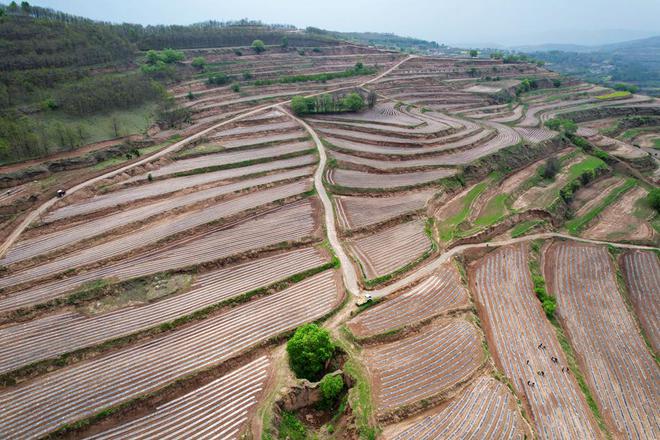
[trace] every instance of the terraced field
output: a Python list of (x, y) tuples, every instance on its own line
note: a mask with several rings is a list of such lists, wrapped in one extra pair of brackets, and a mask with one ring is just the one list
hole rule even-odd
[(270, 363), (268, 357), (261, 357), (188, 394), (158, 407), (155, 412), (127, 424), (91, 437), (97, 440), (106, 439), (149, 438), (173, 435), (178, 436), (201, 436), (228, 439), (238, 439), (240, 431), (247, 421), (251, 410), (257, 402), (257, 397), (261, 394), (268, 378)]
[(373, 378), (374, 393), (379, 413), (383, 413), (430, 398), (457, 385), (470, 378), (480, 366), (484, 359), (479, 335), (476, 329), (465, 320), (455, 319), (434, 326), (418, 334), (392, 343), (384, 344), (375, 348), (365, 350), (366, 364)]
[(21, 438), (41, 436), (63, 425), (91, 415), (146, 393), (150, 393), (181, 377), (218, 364), (237, 355), (255, 345), (306, 322), (317, 319), (331, 311), (340, 300), (335, 274), (331, 271), (326, 271), (282, 291), (240, 306), (162, 337), (54, 373), (48, 374), (17, 388), (0, 392), (0, 403), (4, 409), (0, 417), (0, 435), (4, 438)]
[(431, 248), (431, 241), (424, 231), (424, 221), (416, 220), (391, 227), (371, 235), (353, 240), (347, 245), (359, 263), (367, 279), (373, 279), (393, 272), (420, 257)]
[(656, 438), (660, 435), (658, 407), (659, 396), (656, 384), (660, 383), (660, 370), (645, 345), (618, 289), (611, 259), (606, 248), (576, 243), (555, 243), (547, 250), (545, 274), (550, 290), (557, 298), (558, 312), (582, 364), (586, 378), (612, 431), (618, 436), (626, 438)]
[(336, 214), (340, 227), (345, 230), (365, 228), (373, 224), (380, 223), (407, 213), (417, 211), (423, 208), (434, 194), (436, 190), (426, 190), (421, 192), (407, 193), (403, 195), (386, 197), (373, 197), (339, 196), (335, 197), (335, 204)]
[(0, 338), (7, 341), (0, 349), (0, 374), (34, 362), (50, 358), (154, 327), (266, 286), (301, 272), (323, 265), (327, 260), (318, 249), (306, 248), (255, 260), (202, 274), (195, 279), (189, 291), (152, 303), (121, 309), (105, 314), (90, 316), (74, 312), (67, 312), (0, 329)]
[(208, 262), (222, 259), (286, 242), (294, 242), (311, 237), (317, 230), (312, 203), (305, 200), (274, 210), (270, 213), (230, 225), (222, 225), (198, 237), (183, 238), (159, 249), (139, 254), (55, 281), (42, 283), (33, 287), (12, 293), (0, 299), (0, 313), (49, 301), (78, 289), (86, 283), (104, 278), (120, 281), (165, 271), (189, 267)]
[(432, 275), (395, 298), (371, 308), (349, 321), (347, 325), (353, 334), (360, 338), (373, 336), (416, 324), (437, 316), (453, 311), (469, 307), (469, 303), (467, 291), (462, 284), (457, 270), (452, 264), (446, 264), (440, 268)]
[(424, 185), (455, 174), (455, 171), (443, 170), (406, 173), (398, 174), (374, 174), (351, 170), (335, 169), (330, 172), (328, 176), (328, 180), (330, 184), (350, 188), (374, 190), (394, 190), (398, 188), (406, 189), (419, 186)]
[(413, 423), (399, 432), (383, 436), (394, 440), (433, 439), (445, 438), (450, 439), (521, 439), (530, 437), (529, 429), (520, 414), (515, 401), (504, 384), (488, 377), (480, 377), (466, 390), (446, 407)]
[(660, 292), (660, 263), (657, 256), (651, 252), (634, 251), (623, 255), (620, 260), (625, 277), (631, 301), (642, 326), (648, 337), (655, 351), (660, 350), (660, 303), (658, 299)]
[[(528, 267), (526, 245), (517, 245), (496, 250), (480, 260), (470, 271), (470, 283), (489, 344), (497, 365), (511, 382), (515, 390), (530, 411), (539, 438), (601, 438), (600, 433), (576, 381), (571, 374), (563, 370), (567, 362), (551, 324), (547, 320), (533, 291), (533, 286)], [(552, 362), (551, 357), (557, 358), (557, 363)], [(543, 378), (539, 374), (540, 370), (544, 372)]]

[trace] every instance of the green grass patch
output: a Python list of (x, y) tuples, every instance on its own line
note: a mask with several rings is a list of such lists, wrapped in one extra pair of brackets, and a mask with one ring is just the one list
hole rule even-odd
[(607, 207), (620, 198), (625, 193), (637, 185), (636, 179), (627, 179), (623, 184), (611, 190), (607, 196), (594, 208), (584, 215), (574, 219), (566, 223), (566, 228), (571, 235), (575, 235), (579, 234), (581, 230)]
[(631, 96), (631, 92), (627, 91), (616, 91), (614, 92), (602, 95), (595, 96), (596, 99), (601, 100), (612, 100), (623, 99), (628, 97)]
[(653, 139), (653, 148), (656, 149), (660, 149), (660, 137)]
[(463, 205), (460, 211), (455, 215), (438, 224), (438, 229), (441, 240), (446, 242), (451, 240), (457, 232), (457, 227), (468, 217), (472, 203), (487, 189), (487, 182), (481, 182), (473, 187), (465, 196), (463, 199)]
[(539, 220), (528, 220), (517, 225), (512, 229), (511, 234), (512, 238), (517, 238), (522, 236), (533, 229), (538, 225), (542, 224), (545, 221)]
[(118, 110), (106, 113), (82, 117), (71, 116), (59, 111), (48, 111), (36, 113), (33, 117), (43, 123), (47, 128), (47, 132), (53, 132), (58, 124), (77, 133), (81, 131), (84, 135), (84, 144), (92, 143), (128, 135), (145, 133), (155, 119), (157, 103), (149, 103), (141, 106), (125, 110)]
[(504, 218), (506, 214), (506, 202), (508, 198), (508, 194), (498, 194), (489, 200), (482, 215), (474, 221), (474, 225), (481, 227), (488, 227)]
[(279, 429), (279, 433), (278, 438), (284, 440), (284, 439), (293, 440), (306, 440), (308, 436), (307, 430), (300, 420), (293, 414), (286, 411), (282, 413)]
[(589, 171), (596, 170), (607, 166), (604, 161), (596, 157), (590, 156), (578, 163), (571, 166), (568, 171), (568, 179), (569, 181), (579, 177), (582, 173)]

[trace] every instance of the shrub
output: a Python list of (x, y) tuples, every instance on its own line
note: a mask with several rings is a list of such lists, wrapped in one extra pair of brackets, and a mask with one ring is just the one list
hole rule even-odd
[(253, 78), (253, 74), (249, 71), (244, 71), (242, 75), (243, 79), (245, 80), (249, 80)]
[(281, 40), (281, 42), (280, 46), (283, 48), (287, 48), (289, 45), (289, 43), (288, 36), (283, 36)]
[(234, 51), (233, 51), (236, 56), (242, 56), (243, 53), (242, 52), (240, 49), (234, 49)]
[(553, 79), (552, 81), (555, 88), (559, 88), (560, 87), (562, 83), (561, 80), (557, 79)]
[(660, 188), (653, 188), (649, 193), (647, 197), (647, 200), (650, 206), (656, 210), (658, 212), (660, 212)]
[(194, 100), (196, 98), (192, 91), (189, 91), (187, 95), (187, 99), (190, 100)]
[(266, 49), (265, 45), (262, 40), (257, 39), (252, 42), (251, 46), (254, 51), (258, 54), (259, 54), (265, 51)]
[(297, 418), (294, 414), (288, 412), (284, 412), (283, 411), (279, 428), (279, 439), (298, 440), (307, 440), (307, 431), (304, 425)]
[(474, 49), (469, 51), (469, 55), (472, 57), (477, 57), (479, 54), (478, 50), (477, 50)]
[(205, 58), (200, 56), (201, 57), (195, 57), (192, 61), (191, 65), (196, 68), (202, 70), (206, 66), (206, 62)]
[(320, 48), (316, 47), (312, 49), (313, 52), (318, 53), (322, 52), (322, 50)]
[(337, 399), (344, 387), (343, 379), (341, 375), (334, 375), (326, 374), (320, 382), (319, 386), (321, 393), (322, 399), (322, 403), (327, 407), (331, 406)]
[(555, 157), (550, 157), (546, 162), (542, 170), (541, 176), (548, 179), (553, 179), (559, 170), (560, 166), (560, 161)]
[(220, 72), (220, 73), (211, 74), (208, 79), (208, 83), (210, 84), (217, 85), (223, 85), (227, 84), (231, 81), (231, 77), (230, 77), (224, 73)]
[(298, 328), (294, 334), (289, 340), (286, 347), (291, 367), (297, 377), (315, 381), (323, 371), (326, 363), (333, 355), (335, 347), (330, 338), (329, 332), (315, 324), (307, 324)]
[(240, 87), (239, 83), (233, 83), (231, 87), (231, 90), (237, 93), (240, 92)]
[(577, 124), (573, 121), (569, 119), (559, 118), (555, 118), (548, 120), (545, 124), (549, 129), (557, 131), (561, 131), (568, 134), (572, 134), (576, 133), (577, 129)]

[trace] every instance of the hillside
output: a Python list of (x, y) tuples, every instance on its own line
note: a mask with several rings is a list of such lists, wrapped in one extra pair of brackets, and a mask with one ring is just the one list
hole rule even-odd
[(629, 83), (638, 87), (642, 92), (660, 97), (660, 36), (613, 44), (598, 46), (582, 46), (571, 48), (544, 47), (540, 50), (531, 47), (520, 49), (530, 53), (533, 57), (547, 62), (550, 68), (567, 75), (572, 75), (588, 81), (609, 85), (619, 82)]

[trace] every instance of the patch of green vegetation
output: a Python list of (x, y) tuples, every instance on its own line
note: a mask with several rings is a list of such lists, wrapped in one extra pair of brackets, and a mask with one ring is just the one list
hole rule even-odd
[(590, 156), (580, 162), (571, 166), (568, 171), (568, 177), (570, 181), (577, 178), (586, 172), (593, 171), (607, 166), (604, 161), (596, 157)]
[(157, 104), (153, 103), (148, 103), (141, 106), (81, 117), (73, 115), (69, 115), (62, 112), (41, 112), (33, 116), (34, 120), (41, 123), (47, 132), (50, 132), (54, 142), (64, 144), (57, 139), (57, 131), (71, 130), (81, 137), (84, 143), (92, 143), (128, 135), (145, 133), (155, 120)]
[(292, 337), (288, 340), (286, 348), (289, 358), (290, 365), (297, 377), (307, 379), (311, 381), (318, 380), (320, 375), (325, 367), (326, 362), (331, 358), (335, 350), (335, 346), (331, 340), (329, 331), (313, 323), (304, 325), (298, 328)]
[[(120, 156), (111, 158), (96, 164), (92, 167), (95, 170), (103, 170), (128, 161), (132, 159), (135, 155), (130, 155), (130, 157), (126, 156)], [(142, 148), (137, 150), (137, 157), (144, 155), (149, 155), (170, 145), (174, 141), (170, 141), (164, 143), (155, 145), (148, 147)]]
[(121, 308), (147, 303), (187, 289), (190, 285), (193, 277), (189, 274), (183, 274), (171, 276), (164, 275), (156, 276), (147, 282), (136, 283), (130, 286), (130, 288), (121, 290), (118, 295), (107, 296), (91, 303), (78, 308), (79, 312), (90, 315), (106, 313)]
[(462, 208), (457, 214), (443, 221), (438, 224), (438, 229), (441, 240), (447, 242), (454, 238), (454, 237), (457, 232), (457, 227), (468, 217), (472, 203), (487, 189), (487, 182), (481, 182), (473, 187), (465, 196), (462, 201)]
[(284, 411), (281, 416), (281, 419), (279, 427), (279, 434), (278, 438), (284, 440), (304, 440), (308, 439), (308, 435), (307, 430), (300, 420), (292, 413)]
[(506, 206), (506, 202), (508, 198), (508, 194), (498, 194), (489, 200), (484, 209), (483, 214), (474, 221), (474, 226), (485, 227), (493, 225), (505, 217), (507, 209)]
[(606, 208), (621, 197), (625, 193), (637, 185), (636, 180), (631, 178), (626, 180), (623, 184), (611, 190), (607, 196), (595, 207), (583, 216), (573, 219), (566, 223), (566, 227), (571, 235), (578, 235), (582, 229)]
[(522, 236), (544, 222), (545, 221), (539, 220), (528, 220), (517, 225), (512, 229), (511, 234), (512, 238), (517, 238)]
[(595, 96), (596, 99), (603, 100), (613, 100), (626, 98), (632, 95), (630, 91), (616, 91), (614, 92), (602, 95)]
[(361, 440), (375, 440), (379, 431), (371, 423), (371, 415), (375, 409), (372, 400), (370, 386), (368, 377), (361, 366), (351, 357), (344, 365), (344, 370), (355, 380), (355, 384), (349, 391), (349, 402), (355, 416), (355, 421), (358, 431)]
[(530, 258), (529, 263), (529, 268), (532, 275), (532, 279), (534, 286), (534, 291), (541, 304), (546, 316), (550, 319), (554, 319), (556, 307), (557, 307), (556, 298), (548, 293), (546, 287), (544, 278), (539, 265), (538, 257)]
[(653, 148), (656, 149), (660, 149), (660, 137), (653, 139)]

